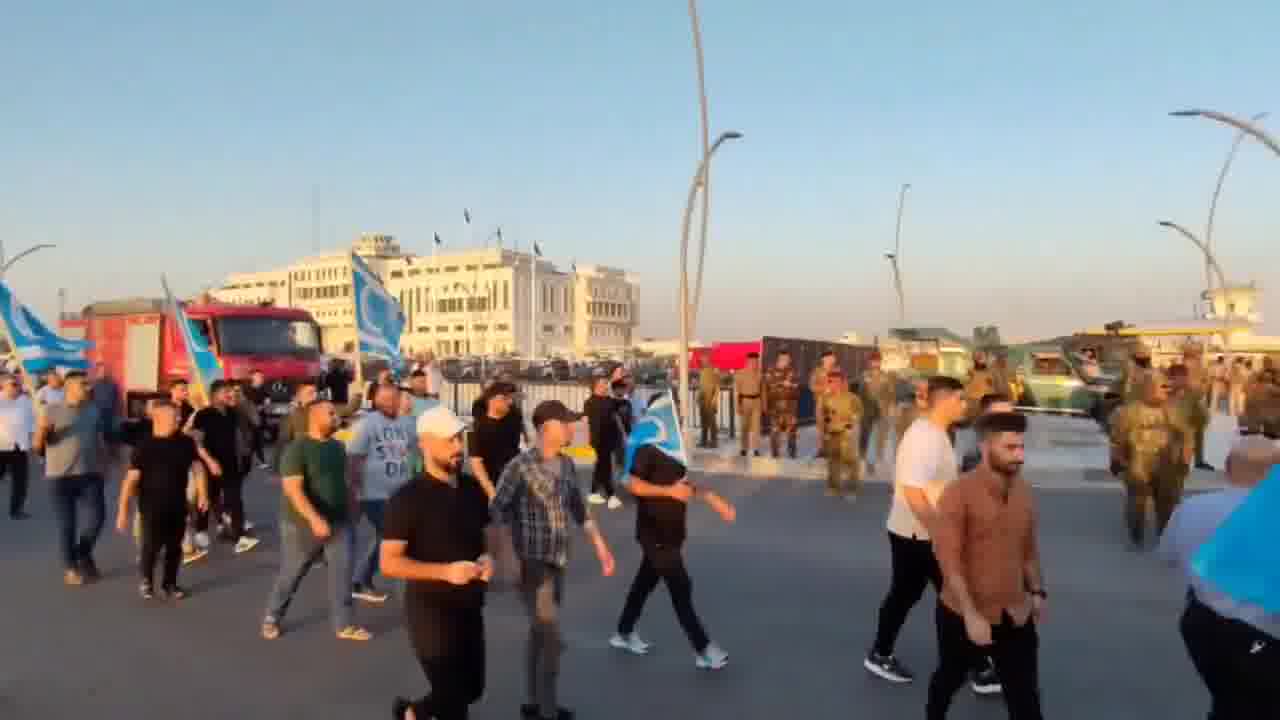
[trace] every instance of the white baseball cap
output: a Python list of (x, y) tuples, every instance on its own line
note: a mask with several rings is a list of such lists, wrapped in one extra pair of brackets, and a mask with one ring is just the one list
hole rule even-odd
[(427, 434), (441, 438), (450, 438), (458, 434), (467, 427), (449, 408), (443, 405), (437, 405), (425, 411), (419, 416), (416, 422), (416, 430), (419, 435)]

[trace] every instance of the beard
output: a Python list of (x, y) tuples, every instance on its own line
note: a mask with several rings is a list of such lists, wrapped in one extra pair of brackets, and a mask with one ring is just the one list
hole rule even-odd
[(1144, 369), (1149, 369), (1151, 366), (1151, 360), (1148, 358), (1143, 358), (1141, 359), (1135, 359), (1134, 362), (1137, 367)]
[(455, 454), (434, 458), (436, 464), (442, 469), (451, 474), (456, 474), (461, 470), (463, 461), (463, 456), (460, 452)]
[(1003, 461), (993, 457), (989, 461), (992, 470), (1003, 477), (1011, 478), (1017, 475), (1021, 470), (1025, 461)]

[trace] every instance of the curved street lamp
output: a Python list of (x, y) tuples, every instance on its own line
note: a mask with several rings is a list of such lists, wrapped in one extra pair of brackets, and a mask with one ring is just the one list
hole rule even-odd
[(1271, 149), (1276, 155), (1280, 157), (1280, 141), (1278, 141), (1253, 122), (1246, 121), (1227, 114), (1215, 111), (1200, 109), (1190, 109), (1169, 113), (1174, 117), (1201, 117), (1213, 120), (1233, 127), (1253, 137)]
[(897, 296), (899, 315), (898, 319), (900, 325), (905, 325), (905, 300), (899, 264), (900, 256), (901, 230), (904, 211), (906, 193), (911, 187), (910, 183), (904, 183), (900, 189), (895, 234), (895, 250), (891, 253), (885, 253), (885, 257), (889, 260), (891, 266), (896, 296)]
[(6, 261), (2, 243), (0, 243), (0, 278), (3, 278), (9, 268), (24, 258), (40, 250), (52, 248), (56, 247), (56, 245), (48, 243), (37, 244), (23, 251)]
[[(1205, 260), (1217, 276), (1223, 295), (1223, 349), (1228, 363), (1230, 360), (1230, 320), (1231, 314), (1227, 302), (1227, 284), (1224, 272), (1209, 247), (1185, 227), (1171, 221), (1158, 221), (1159, 226), (1176, 231), (1190, 241), (1203, 253)], [(1210, 301), (1212, 304), (1212, 297), (1210, 293)]]
[[(710, 151), (709, 109), (705, 83), (704, 60), (697, 0), (689, 0), (689, 11), (694, 47), (699, 98), (702, 150), (705, 157)], [(698, 261), (693, 294), (691, 323), (696, 325), (696, 318), (700, 303), (706, 255), (710, 204), (709, 167), (702, 176), (702, 198)]]
[[(1226, 178), (1242, 143), (1248, 135), (1247, 131), (1241, 129), (1237, 134), (1233, 142), (1219, 174), (1211, 199), (1204, 239), (1205, 246), (1211, 249), (1213, 245), (1213, 231), (1217, 204)], [(1206, 260), (1206, 286), (1208, 290), (1212, 291), (1212, 276), (1210, 264)], [(1264, 112), (1255, 115), (1251, 118), (1250, 123), (1256, 123), (1267, 117), (1268, 113)]]
[(680, 333), (679, 384), (681, 408), (680, 416), (681, 432), (688, 442), (688, 420), (691, 410), (691, 401), (689, 377), (689, 349), (692, 319), (691, 315), (688, 271), (689, 241), (691, 218), (698, 190), (704, 179), (707, 169), (714, 154), (725, 141), (743, 138), (742, 133), (735, 131), (726, 131), (720, 135), (704, 154), (690, 184), (686, 206), (682, 219), (678, 310), (680, 314)]

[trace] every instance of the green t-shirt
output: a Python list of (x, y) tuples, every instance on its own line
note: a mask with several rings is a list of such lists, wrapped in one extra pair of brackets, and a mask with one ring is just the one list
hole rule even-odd
[[(308, 436), (304, 436), (291, 442), (286, 448), (280, 463), (282, 478), (302, 476), (304, 492), (318, 513), (331, 523), (339, 524), (348, 521), (349, 491), (346, 476), (347, 458), (344, 445), (336, 439), (321, 441)], [(304, 525), (305, 521), (286, 497), (282, 503), (282, 517), (298, 525)]]

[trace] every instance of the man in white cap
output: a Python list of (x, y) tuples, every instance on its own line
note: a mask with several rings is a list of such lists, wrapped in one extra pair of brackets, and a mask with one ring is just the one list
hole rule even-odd
[(489, 523), (488, 497), (475, 478), (463, 472), (463, 432), (466, 426), (446, 407), (438, 404), (417, 417), (416, 426), (425, 468), (393, 495), (387, 506), (380, 556), (382, 574), (407, 581), (404, 606), (409, 640), (431, 687), (430, 694), (413, 701), (397, 697), (392, 710), (395, 718), (452, 720), (467, 718), (469, 707), (480, 699), (485, 689), (485, 640), (482, 610), (487, 584), (494, 571), (485, 531)]
[(569, 551), (571, 523), (580, 526), (591, 540), (605, 577), (614, 574), (614, 559), (608, 544), (587, 511), (587, 506), (576, 481), (573, 462), (561, 453), (574, 436), (574, 424), (583, 417), (557, 400), (541, 402), (533, 412), (533, 424), (538, 433), (537, 443), (508, 463), (500, 478), (490, 508), (495, 532), (501, 534), (494, 547), (501, 547), (504, 570), (513, 565), (510, 549), (519, 563), (520, 591), (531, 623), (527, 660), (527, 702), (521, 708), (522, 717), (545, 720), (571, 720), (573, 713), (557, 705), (559, 660), (563, 647), (559, 618)]

